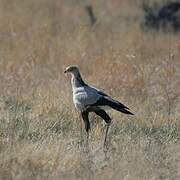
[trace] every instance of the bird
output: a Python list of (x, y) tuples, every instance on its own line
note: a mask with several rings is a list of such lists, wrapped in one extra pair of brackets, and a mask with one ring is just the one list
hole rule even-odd
[(73, 95), (73, 102), (76, 108), (80, 114), (84, 122), (85, 129), (87, 134), (87, 142), (88, 144), (90, 126), (89, 115), (89, 113), (93, 112), (104, 120), (107, 126), (106, 128), (104, 142), (104, 148), (106, 145), (107, 137), (109, 128), (112, 121), (111, 117), (109, 116), (105, 110), (106, 108), (110, 108), (120, 112), (123, 113), (130, 115), (134, 115), (129, 109), (128, 107), (116, 100), (110, 97), (110, 96), (98, 89), (85, 83), (80, 73), (78, 66), (71, 65), (73, 66), (67, 66), (64, 72), (65, 73), (67, 73), (71, 74), (71, 83)]

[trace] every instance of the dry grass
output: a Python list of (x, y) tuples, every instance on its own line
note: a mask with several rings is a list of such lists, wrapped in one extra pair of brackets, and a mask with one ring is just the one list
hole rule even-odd
[[(140, 30), (139, 23), (142, 13), (140, 8), (141, 0), (137, 1), (113, 0), (107, 2), (101, 1), (92, 1), (98, 21), (95, 26), (91, 27), (88, 17), (84, 9), (84, 1), (63, 0), (59, 1), (37, 0), (26, 1), (0, 0), (0, 104), (0, 179), (4, 180), (13, 179), (27, 179), (31, 180), (38, 179), (83, 179), (162, 180), (180, 180), (180, 132), (180, 105), (179, 101), (180, 91), (180, 41), (179, 34), (165, 33), (145, 33)], [(89, 83), (101, 88), (127, 105), (136, 114), (133, 118), (114, 111), (110, 113), (114, 121), (109, 136), (109, 150), (105, 154), (102, 148), (102, 142), (104, 130), (104, 123), (92, 114), (91, 118), (92, 128), (90, 140), (90, 152), (85, 152), (82, 134), (80, 130), (82, 125), (72, 103), (71, 90), (69, 78), (64, 76), (63, 69), (70, 64), (75, 64), (79, 65), (85, 78)]]

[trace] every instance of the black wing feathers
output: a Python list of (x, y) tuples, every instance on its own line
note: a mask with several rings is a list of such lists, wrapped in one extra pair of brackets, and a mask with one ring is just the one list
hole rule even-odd
[(103, 92), (102, 91), (98, 91), (99, 94), (103, 96), (105, 96), (103, 97), (109, 100), (118, 104), (126, 109), (130, 109), (128, 107), (117, 101), (112, 99), (112, 98)]
[(133, 115), (135, 115), (129, 111), (128, 110), (130, 109), (121, 103), (112, 99), (107, 96), (104, 97), (102, 97), (93, 105), (98, 106), (109, 106), (114, 109), (123, 113)]

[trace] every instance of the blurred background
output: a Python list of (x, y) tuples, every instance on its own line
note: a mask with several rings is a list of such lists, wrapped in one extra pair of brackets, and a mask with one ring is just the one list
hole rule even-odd
[[(176, 0), (87, 0), (33, 0), (29, 1), (19, 0), (0, 0), (0, 166), (0, 179), (105, 179), (152, 179), (180, 179), (180, 148), (179, 144), (180, 136), (180, 52), (180, 2)], [(135, 113), (134, 117), (125, 116), (115, 112), (109, 112), (114, 120), (110, 134), (110, 149), (107, 154), (103, 154), (102, 145), (104, 123), (93, 114), (91, 118), (93, 128), (91, 132), (91, 152), (88, 154), (83, 151), (83, 138), (82, 125), (72, 103), (72, 95), (70, 83), (70, 78), (62, 74), (67, 65), (78, 65), (86, 82), (99, 88), (124, 103)]]

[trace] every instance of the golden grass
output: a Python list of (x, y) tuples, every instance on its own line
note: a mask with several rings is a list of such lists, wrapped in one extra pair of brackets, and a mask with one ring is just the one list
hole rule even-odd
[[(84, 1), (60, 1), (36, 0), (26, 1), (0, 0), (0, 85), (0, 179), (4, 180), (9, 179), (103, 179), (141, 180), (150, 179), (179, 179), (180, 157), (179, 151), (180, 127), (179, 119), (180, 74), (180, 45), (179, 34), (165, 33), (146, 33), (141, 31), (139, 24), (140, 18), (143, 13), (140, 8), (141, 1), (119, 1), (113, 0), (106, 3), (98, 1), (92, 1), (98, 21), (94, 27), (90, 26), (89, 19), (84, 9)], [(81, 133), (83, 126), (72, 103), (72, 97), (70, 83), (70, 79), (63, 74), (64, 67), (71, 64), (75, 64), (79, 66), (86, 81), (100, 88), (129, 106), (136, 116), (130, 117), (113, 111), (109, 113), (114, 121), (109, 134), (109, 151), (105, 154), (102, 147), (104, 131), (104, 122), (92, 114), (91, 118), (92, 128), (90, 138), (90, 151), (86, 152), (84, 145), (84, 129)]]

